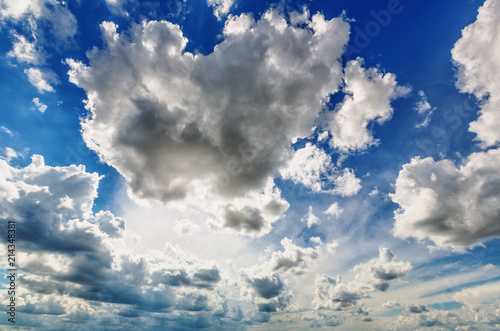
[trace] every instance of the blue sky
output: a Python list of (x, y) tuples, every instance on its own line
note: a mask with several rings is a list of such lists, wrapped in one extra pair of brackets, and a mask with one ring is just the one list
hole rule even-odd
[[(237, 0), (167, 1), (107, 0), (86, 2), (47, 0), (0, 1), (0, 99), (0, 219), (17, 221), (18, 290), (16, 324), (1, 319), (1, 329), (155, 330), (307, 330), (317, 328), (347, 330), (495, 330), (500, 325), (500, 240), (500, 149), (500, 85), (500, 1), (470, 1), (241, 1)], [(6, 288), (2, 290), (3, 301), (9, 300)], [(6, 269), (7, 257), (1, 256), (2, 266)]]

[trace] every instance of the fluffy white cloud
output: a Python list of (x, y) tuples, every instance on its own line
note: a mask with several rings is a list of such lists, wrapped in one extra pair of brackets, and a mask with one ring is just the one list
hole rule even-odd
[(458, 166), (448, 160), (435, 161), (431, 158), (421, 159), (417, 157), (412, 159), (410, 163), (403, 166), (396, 181), (395, 193), (391, 195), (392, 200), (401, 206), (395, 213), (394, 233), (397, 237), (404, 238), (414, 237), (419, 240), (430, 239), (440, 248), (450, 247), (456, 249), (466, 246), (478, 245), (487, 239), (500, 236), (500, 225), (498, 221), (500, 214), (500, 173), (497, 166), (500, 161), (500, 150), (493, 149), (486, 152), (473, 153)]
[(342, 174), (334, 179), (335, 188), (332, 191), (333, 194), (337, 194), (343, 196), (351, 196), (357, 194), (361, 188), (361, 180), (355, 176), (353, 169), (344, 169)]
[(223, 33), (225, 36), (243, 34), (249, 30), (255, 23), (255, 21), (251, 14), (247, 14), (243, 13), (238, 16), (229, 15), (224, 25)]
[(13, 33), (14, 38), (16, 39), (14, 42), (13, 49), (6, 54), (10, 57), (14, 57), (18, 62), (22, 62), (35, 65), (42, 62), (42, 57), (40, 53), (36, 50), (35, 42), (30, 42), (22, 35), (16, 34), (18, 33)]
[(320, 219), (315, 215), (313, 211), (312, 206), (309, 206), (308, 211), (308, 212), (301, 220), (302, 223), (306, 223), (308, 228), (315, 224), (319, 224), (320, 223)]
[(346, 95), (342, 103), (338, 105), (334, 112), (330, 115), (330, 131), (332, 136), (331, 143), (332, 147), (337, 148), (342, 151), (351, 151), (361, 149), (365, 149), (372, 145), (377, 144), (378, 140), (374, 138), (368, 128), (369, 123), (375, 121), (380, 124), (386, 121), (392, 116), (393, 110), (390, 103), (393, 100), (409, 93), (409, 88), (397, 85), (395, 74), (388, 73), (384, 74), (379, 72), (377, 68), (372, 68), (366, 69), (362, 67), (363, 61), (359, 58), (348, 62), (344, 70), (344, 79), (345, 85), (343, 89)]
[(39, 112), (44, 113), (47, 108), (48, 107), (44, 104), (40, 102), (39, 98), (33, 98), (32, 102), (34, 103), (34, 108), (39, 111)]
[(308, 272), (311, 267), (312, 262), (319, 257), (319, 250), (320, 244), (315, 247), (302, 248), (293, 244), (291, 240), (286, 237), (280, 242), (284, 249), (284, 251), (279, 251), (273, 253), (269, 262), (270, 264), (270, 269), (274, 272), (287, 272), (294, 275), (302, 275), (307, 272)]
[(403, 277), (413, 268), (409, 262), (401, 261), (397, 261), (394, 257), (393, 253), (388, 249), (384, 247), (379, 247), (379, 256), (365, 263), (358, 264), (353, 269), (356, 274), (355, 281), (366, 286), (371, 286), (375, 289), (381, 291), (386, 291), (389, 287), (389, 281)]
[(470, 124), (469, 130), (477, 134), (477, 138), (483, 147), (494, 146), (500, 142), (500, 133), (498, 129), (500, 125), (500, 64), (498, 60), (500, 56), (500, 3), (496, 0), (488, 0), (480, 7), (476, 21), (462, 30), (462, 36), (456, 43), (452, 51), (452, 56), (458, 69), (458, 77), (457, 86), (462, 92), (474, 94), (480, 101), (481, 111), (479, 118)]
[(45, 72), (37, 68), (29, 68), (24, 71), (28, 78), (29, 82), (41, 93), (48, 92), (54, 92), (55, 90), (49, 82), (56, 80), (51, 73)]
[(207, 0), (207, 4), (212, 7), (213, 7), (213, 12), (219, 21), (220, 19), (221, 21), (222, 17), (228, 14), (230, 9), (233, 5), (234, 4), (234, 0)]
[(291, 179), (296, 183), (300, 183), (316, 192), (320, 192), (324, 189), (322, 186), (324, 182), (332, 181), (334, 178), (329, 178), (329, 174), (333, 169), (334, 167), (331, 161), (331, 157), (324, 151), (311, 143), (307, 143), (305, 147), (294, 152), (286, 167), (280, 169), (281, 176), (285, 179)]
[[(132, 189), (137, 196), (157, 198), (165, 201), (185, 196), (196, 180), (207, 183), (212, 188), (219, 186), (223, 194), (241, 193), (240, 188), (261, 187), (289, 154), (289, 143), (293, 137), (307, 135), (312, 121), (321, 108), (321, 101), (336, 89), (340, 81), (340, 68), (337, 60), (347, 39), (348, 25), (340, 18), (328, 22), (330, 33), (318, 33), (288, 26), (285, 20), (273, 11), (268, 11), (253, 29), (237, 36), (229, 36), (206, 57), (183, 52), (186, 42), (179, 27), (168, 22), (145, 22), (131, 30), (131, 41), (117, 35), (113, 24), (102, 24), (108, 49), (91, 53), (91, 66), (70, 60), (70, 80), (87, 91), (87, 106), (93, 115), (82, 123), (85, 141), (108, 163), (113, 165), (130, 181)], [(326, 73), (318, 76), (314, 73), (316, 67), (324, 68)], [(226, 181), (215, 176), (220, 172), (230, 178)], [(137, 176), (138, 166), (142, 169), (141, 177)], [(119, 56), (126, 50), (127, 57)], [(296, 69), (289, 73), (291, 65)], [(150, 148), (142, 148), (146, 143)]]
[[(344, 196), (351, 196), (356, 194), (361, 189), (360, 180), (356, 178), (352, 169), (348, 169), (338, 170), (332, 163), (331, 158), (326, 152), (315, 145), (307, 143), (305, 147), (295, 151), (285, 167), (280, 168), (281, 177), (285, 179), (290, 179), (296, 183), (301, 183), (315, 192), (321, 192), (341, 195)], [(328, 188), (334, 184), (335, 188)]]
[[(256, 207), (248, 197), (259, 193), (287, 161), (291, 153), (290, 142), (295, 138), (309, 135), (311, 125), (323, 106), (323, 101), (338, 89), (342, 76), (339, 58), (348, 39), (349, 26), (341, 17), (326, 21), (320, 13), (312, 17), (313, 28), (290, 26), (284, 18), (270, 9), (250, 29), (227, 35), (210, 55), (195, 55), (183, 51), (187, 42), (178, 26), (165, 21), (149, 21), (135, 26), (126, 34), (119, 35), (113, 22), (101, 24), (107, 48), (90, 52), (90, 66), (68, 59), (70, 81), (87, 91), (87, 108), (92, 114), (82, 122), (83, 137), (88, 146), (99, 154), (100, 158), (117, 169), (126, 178), (133, 196), (169, 202), (174, 200), (197, 201), (193, 196), (210, 197), (212, 201), (205, 206), (215, 205), (212, 211), (219, 218), (214, 224), (243, 233), (260, 234), (268, 232), (270, 223), (283, 215), (266, 218), (266, 213), (285, 212), (285, 203), (278, 199), (265, 206)], [(237, 206), (234, 200), (245, 196), (250, 204)]]
[(325, 212), (324, 210), (324, 214), (330, 215), (335, 217), (339, 217), (342, 213), (343, 211), (344, 210), (340, 208), (337, 202), (334, 202)]

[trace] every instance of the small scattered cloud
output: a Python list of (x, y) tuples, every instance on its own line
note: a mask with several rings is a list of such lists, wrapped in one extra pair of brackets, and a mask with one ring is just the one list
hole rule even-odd
[[(280, 173), (283, 179), (290, 179), (296, 183), (300, 183), (309, 188), (314, 192), (318, 192), (341, 195), (342, 196), (352, 196), (358, 193), (361, 188), (361, 181), (355, 175), (352, 169), (337, 169), (333, 164), (330, 157), (326, 152), (315, 145), (307, 143), (305, 147), (295, 151), (285, 167), (280, 168)], [(335, 188), (329, 188), (333, 184)]]
[(49, 82), (55, 82), (56, 80), (53, 74), (41, 70), (37, 68), (29, 68), (24, 71), (27, 76), (29, 81), (40, 93), (49, 92), (56, 92), (52, 86)]
[(340, 208), (337, 202), (334, 202), (328, 209), (324, 211), (324, 214), (330, 215), (337, 218), (342, 214), (343, 210), (344, 209)]
[(34, 41), (30, 42), (22, 35), (20, 35), (13, 31), (14, 42), (12, 50), (7, 53), (8, 56), (15, 58), (19, 62), (36, 65), (43, 62), (43, 57), (37, 49)]
[(376, 122), (380, 125), (392, 117), (393, 109), (390, 102), (411, 92), (409, 88), (398, 85), (394, 74), (388, 73), (384, 74), (379, 72), (377, 68), (363, 68), (363, 60), (359, 58), (355, 60), (349, 61), (344, 69), (344, 75), (343, 79), (345, 83), (343, 90), (346, 94), (344, 99), (331, 114), (329, 127), (332, 138), (330, 141), (331, 146), (345, 152), (359, 150), (363, 150), (378, 143), (368, 128), (369, 122)]
[(229, 13), (230, 10), (234, 3), (234, 0), (207, 0), (207, 4), (211, 7), (213, 7), (213, 13), (217, 18), (219, 21), (225, 16)]
[(415, 112), (416, 110), (420, 116), (424, 118), (422, 122), (415, 125), (416, 128), (427, 127), (430, 121), (432, 115), (436, 107), (432, 107), (427, 100), (427, 98), (424, 92), (419, 90), (418, 94), (421, 98), (421, 100), (417, 102), (417, 103), (414, 108)]
[(391, 301), (388, 301), (382, 305), (385, 308), (391, 309), (401, 307), (401, 304), (398, 302), (394, 300), (389, 300)]
[(308, 228), (315, 224), (319, 224), (320, 223), (320, 219), (314, 214), (312, 206), (309, 206), (308, 211), (308, 212), (301, 220), (302, 223), (306, 223)]
[(39, 98), (35, 97), (32, 101), (34, 105), (34, 109), (40, 111), (38, 112), (44, 113), (46, 111), (47, 107), (46, 105), (40, 102)]

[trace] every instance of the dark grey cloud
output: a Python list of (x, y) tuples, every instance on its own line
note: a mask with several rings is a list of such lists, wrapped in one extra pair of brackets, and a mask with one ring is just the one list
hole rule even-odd
[(259, 296), (265, 299), (270, 299), (276, 297), (281, 293), (284, 288), (284, 283), (278, 275), (275, 274), (269, 277), (258, 278), (248, 279), (248, 282)]
[(425, 305), (419, 304), (409, 304), (407, 305), (406, 306), (406, 310), (410, 313), (415, 314), (419, 314), (424, 312), (428, 312), (429, 310)]

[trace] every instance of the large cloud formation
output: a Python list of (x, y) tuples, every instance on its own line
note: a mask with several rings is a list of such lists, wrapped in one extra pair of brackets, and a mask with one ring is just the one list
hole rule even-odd
[[(113, 22), (101, 23), (107, 48), (89, 52), (90, 66), (68, 58), (70, 81), (85, 90), (88, 98), (85, 105), (91, 114), (82, 123), (83, 137), (88, 146), (99, 154), (100, 158), (117, 169), (126, 178), (132, 196), (170, 202), (175, 200), (196, 201), (194, 197), (211, 199), (198, 204), (208, 208), (218, 219), (209, 221), (210, 228), (260, 236), (270, 231), (270, 224), (280, 218), (288, 207), (272, 182), (280, 167), (284, 166), (292, 152), (290, 145), (294, 138), (308, 136), (313, 121), (321, 110), (325, 99), (336, 91), (342, 80), (342, 69), (338, 60), (348, 39), (349, 25), (340, 17), (328, 21), (319, 13), (306, 20), (307, 26), (289, 25), (285, 18), (269, 9), (257, 23), (248, 15), (232, 16), (224, 26), (224, 39), (210, 55), (194, 54), (185, 51), (187, 40), (178, 26), (165, 21), (146, 21), (119, 35)], [(263, 200), (261, 205), (255, 205), (255, 200)]]
[(349, 34), (349, 26), (341, 17), (326, 21), (322, 15), (316, 13), (308, 23), (309, 29), (289, 25), (285, 19), (271, 9), (256, 22), (245, 14), (227, 21), (224, 31), (225, 39), (208, 55), (185, 53), (187, 40), (178, 26), (165, 21), (150, 21), (134, 26), (128, 33), (117, 34), (115, 23), (103, 22), (102, 27), (107, 48), (90, 52), (90, 66), (70, 59), (70, 80), (87, 92), (87, 108), (92, 114), (82, 122), (83, 136), (89, 147), (98, 153), (102, 160), (118, 169), (125, 176), (135, 196), (166, 201), (181, 199), (201, 185), (222, 195), (242, 195), (250, 189), (261, 189), (290, 155), (290, 141), (295, 137), (308, 135), (312, 122), (322, 107), (322, 101), (337, 89), (342, 77), (341, 66), (338, 62)]
[(412, 159), (411, 163), (404, 165), (398, 176), (395, 193), (391, 196), (393, 201), (399, 204), (400, 208), (395, 212), (394, 234), (401, 238), (415, 237), (420, 240), (428, 238), (434, 242), (438, 247), (453, 247), (468, 246), (480, 243), (489, 237), (500, 236), (500, 173), (497, 166), (500, 161), (500, 150), (495, 149), (485, 152), (472, 153), (458, 168), (451, 160), (435, 161), (431, 158), (421, 159), (417, 157)]
[[(53, 167), (45, 165), (42, 157), (34, 155), (30, 165), (20, 169), (12, 167), (5, 160), (0, 160), (0, 221), (16, 220), (17, 244), (23, 249), (17, 252), (19, 269), (23, 286), (16, 290), (16, 301), (18, 309), (38, 324), (42, 321), (36, 317), (46, 314), (57, 317), (51, 329), (68, 329), (65, 320), (84, 321), (103, 320), (102, 312), (106, 311), (130, 329), (127, 316), (149, 316), (152, 324), (159, 316), (171, 320), (162, 322), (173, 327), (178, 323), (191, 323), (195, 326), (201, 318), (213, 324), (225, 316), (225, 300), (215, 290), (222, 281), (221, 269), (213, 262), (200, 260), (167, 243), (163, 251), (150, 251), (146, 254), (131, 253), (126, 249), (125, 240), (128, 235), (124, 219), (115, 216), (109, 211), (92, 212), (93, 202), (97, 195), (97, 189), (100, 178), (96, 173), (88, 173), (83, 166)], [(191, 312), (199, 312), (193, 317)]]
[(479, 118), (470, 124), (469, 130), (477, 134), (477, 138), (483, 147), (496, 146), (500, 141), (500, 99), (500, 64), (498, 60), (500, 56), (500, 2), (495, 0), (486, 0), (480, 9), (476, 21), (462, 30), (462, 36), (455, 45), (452, 51), (453, 59), (458, 68), (458, 77), (457, 86), (462, 92), (474, 94), (481, 102), (481, 112)]
[[(349, 25), (342, 16), (327, 21), (319, 12), (311, 17), (306, 9), (302, 15), (292, 13), (289, 20), (275, 10), (267, 10), (257, 22), (249, 13), (228, 17), (223, 30), (223, 39), (209, 55), (185, 52), (187, 41), (179, 26), (166, 21), (144, 21), (127, 31), (118, 33), (118, 26), (112, 22), (101, 23), (106, 47), (88, 52), (89, 65), (68, 58), (70, 81), (86, 91), (88, 116), (82, 120), (82, 133), (87, 146), (98, 154), (102, 161), (114, 167), (126, 178), (131, 196), (140, 199), (152, 199), (166, 203), (188, 202), (210, 212), (217, 219), (209, 219), (209, 228), (254, 236), (260, 236), (269, 232), (273, 222), (281, 218), (288, 207), (272, 181), (281, 172), (282, 176), (304, 184), (314, 190), (347, 196), (356, 194), (362, 186), (351, 169), (335, 169), (324, 152), (312, 146), (294, 152), (290, 145), (298, 138), (310, 136), (312, 125), (330, 97), (345, 80), (345, 91), (354, 95), (336, 113), (334, 123), (339, 122), (348, 103), (363, 107), (367, 102), (374, 105), (358, 124), (365, 127), (370, 120), (387, 120), (392, 112), (390, 101), (405, 92), (397, 84), (393, 74), (382, 75), (375, 69), (363, 69), (361, 58), (349, 63), (344, 73), (339, 61), (349, 37)], [(311, 157), (317, 161), (307, 174), (299, 175), (296, 170), (312, 151)], [(342, 134), (344, 125), (331, 129), (334, 138)], [(334, 187), (326, 190), (321, 186), (323, 179), (333, 183)], [(368, 143), (365, 138), (361, 144), (348, 145), (354, 148), (363, 148)], [(376, 90), (366, 98), (366, 91)]]

